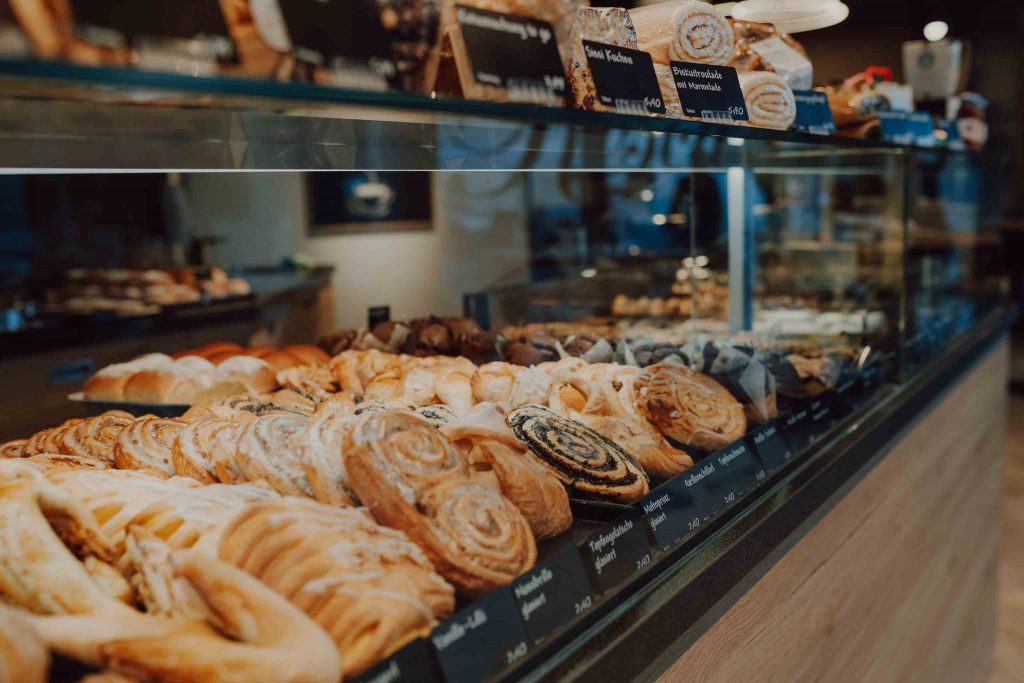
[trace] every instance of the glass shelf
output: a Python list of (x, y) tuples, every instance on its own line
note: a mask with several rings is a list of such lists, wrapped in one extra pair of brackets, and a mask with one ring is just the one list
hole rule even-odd
[[(233, 78), (203, 78), (36, 61), (0, 61), (0, 168), (5, 172), (223, 170), (467, 170), (723, 172), (738, 166), (765, 173), (886, 173), (907, 148), (884, 143), (709, 123), (456, 99), (438, 99), (406, 93), (379, 93)], [(952, 152), (928, 150), (929, 155)]]

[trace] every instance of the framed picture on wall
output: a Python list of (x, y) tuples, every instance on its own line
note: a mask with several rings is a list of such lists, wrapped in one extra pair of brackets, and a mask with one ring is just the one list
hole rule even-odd
[(431, 229), (431, 181), (429, 172), (318, 172), (306, 174), (308, 197), (309, 234), (313, 236), (380, 232), (425, 231)]

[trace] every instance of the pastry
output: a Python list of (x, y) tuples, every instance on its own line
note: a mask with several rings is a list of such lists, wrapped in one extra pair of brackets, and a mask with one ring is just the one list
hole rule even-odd
[(642, 413), (668, 437), (683, 445), (706, 451), (715, 451), (731, 444), (744, 436), (747, 426), (745, 415), (742, 406), (723, 386), (711, 378), (681, 364), (661, 363), (649, 367), (636, 381), (635, 387), (637, 403)]
[(46, 683), (49, 679), (49, 671), (50, 659), (48, 649), (31, 626), (26, 614), (13, 608), (0, 605), (0, 679), (5, 683)]
[(108, 469), (109, 464), (98, 459), (83, 456), (56, 454), (40, 454), (23, 459), (26, 462), (38, 466), (44, 471), (51, 468), (65, 468)]
[(340, 506), (350, 506), (355, 504), (357, 499), (349, 483), (343, 456), (344, 441), (347, 431), (355, 421), (355, 416), (326, 411), (314, 416), (299, 439), (301, 459), (301, 464), (309, 481), (314, 499), (324, 503)]
[(242, 430), (237, 446), (235, 461), (248, 482), (264, 481), (280, 494), (313, 497), (313, 489), (305, 473), (300, 452), (301, 437), (309, 425), (309, 417), (280, 413), (262, 416), (248, 422)]
[(491, 362), (478, 367), (471, 379), (471, 389), (473, 397), (476, 402), (490, 402), (499, 405), (505, 405), (511, 396), (516, 377), (522, 370), (521, 366), (503, 362)]
[(286, 351), (277, 351), (266, 355), (261, 360), (269, 364), (275, 372), (280, 372), (289, 368), (300, 366), (306, 363), (298, 356)]
[(739, 74), (739, 80), (747, 107), (750, 125), (787, 131), (794, 123), (796, 116), (796, 105), (792, 89), (779, 75), (770, 72), (760, 71)]
[(61, 453), (62, 444), (67, 435), (74, 430), (77, 424), (81, 423), (83, 420), (79, 418), (72, 418), (65, 421), (56, 427), (47, 431), (41, 442), (42, 453)]
[(304, 365), (287, 369), (277, 373), (276, 382), (283, 387), (315, 401), (322, 401), (330, 398), (340, 390), (328, 367), (321, 365)]
[(335, 509), (311, 501), (289, 498), (250, 506), (230, 524), (220, 543), (219, 557), (247, 571), (301, 608), (331, 636), (343, 657), (345, 678), (356, 675), (418, 636), (425, 635), (438, 620), (449, 615), (455, 606), (453, 588), (437, 575), (423, 552), (400, 532), (376, 524), (364, 509)]
[(670, 445), (660, 433), (645, 418), (627, 416), (581, 415), (577, 420), (620, 446), (634, 457), (643, 470), (653, 479), (666, 480), (689, 469), (694, 464), (692, 457), (685, 452)]
[(54, 428), (47, 428), (33, 434), (28, 438), (22, 448), (22, 457), (28, 457), (47, 452), (45, 446), (45, 442), (50, 433), (54, 431)]
[(167, 478), (175, 473), (172, 455), (173, 444), (179, 433), (186, 425), (182, 422), (171, 419), (148, 417), (137, 420), (120, 431), (114, 447), (114, 463), (118, 468), (137, 470)]
[(162, 354), (148, 354), (129, 362), (107, 366), (99, 371), (85, 383), (83, 390), (85, 397), (90, 400), (115, 402), (125, 400), (124, 393), (125, 386), (130, 379), (139, 372), (166, 369), (172, 365), (173, 361), (170, 357)]
[(217, 438), (218, 433), (226, 429), (231, 429), (234, 423), (225, 420), (209, 419), (189, 423), (178, 434), (172, 446), (172, 463), (177, 474), (190, 477), (204, 484), (210, 484), (218, 481), (211, 453), (211, 449)]
[(471, 471), (465, 458), (451, 442), (429, 423), (418, 416), (404, 411), (377, 411), (362, 415), (347, 431), (343, 449), (345, 464), (351, 486), (362, 503), (373, 510), (378, 501), (387, 502), (397, 489), (404, 496), (414, 496), (446, 479), (468, 479)]
[(63, 435), (58, 453), (95, 458), (113, 465), (113, 453), (116, 440), (122, 429), (134, 422), (135, 418), (127, 412), (119, 411), (108, 411), (98, 416), (81, 421)]
[(24, 453), (24, 448), (28, 441), (27, 439), (16, 439), (0, 445), (0, 458), (21, 458)]
[(565, 485), (587, 494), (624, 502), (633, 502), (649, 491), (648, 477), (633, 457), (620, 446), (580, 423), (562, 417), (540, 405), (528, 405), (510, 412), (507, 421), (518, 439), (524, 442), (537, 459), (544, 465)]
[(364, 396), (366, 392), (365, 385), (377, 375), (386, 370), (394, 370), (396, 366), (400, 366), (400, 360), (397, 355), (374, 350), (359, 351), (350, 350), (343, 352), (332, 359), (329, 364), (332, 374), (342, 390), (346, 391), (356, 396)]
[(298, 358), (303, 364), (310, 365), (325, 365), (330, 361), (330, 357), (321, 349), (315, 346), (309, 345), (290, 345), (282, 350)]
[(734, 44), (733, 28), (720, 10), (708, 3), (697, 0), (676, 0), (630, 10), (630, 16), (636, 31), (637, 43), (640, 49), (650, 53), (655, 63), (665, 65), (672, 61), (718, 65), (726, 65), (732, 56)]
[(523, 443), (517, 439), (507, 424), (501, 411), (493, 403), (480, 403), (464, 417), (451, 419), (440, 430), (458, 447), (463, 451), (475, 471), (493, 472), (497, 479), (503, 495), (518, 508), (526, 519), (536, 539), (549, 538), (565, 531), (573, 523), (567, 492), (558, 479), (528, 454)]
[(417, 408), (414, 412), (420, 417), (428, 422), (435, 427), (439, 428), (459, 418), (459, 414), (446, 405), (430, 405)]

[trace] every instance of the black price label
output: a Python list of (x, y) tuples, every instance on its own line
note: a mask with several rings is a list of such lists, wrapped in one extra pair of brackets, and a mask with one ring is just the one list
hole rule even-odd
[(879, 365), (871, 365), (863, 368), (861, 372), (860, 379), (862, 390), (867, 395), (877, 389), (881, 382), (881, 371)]
[(696, 463), (693, 467), (672, 480), (674, 484), (684, 487), (699, 514), (703, 518), (707, 518), (713, 515), (719, 508), (717, 500), (717, 495), (714, 491), (712, 484), (717, 473), (718, 465), (710, 456)]
[(423, 638), (418, 638), (390, 656), (350, 680), (354, 683), (434, 683), (440, 680), (427, 642)]
[(456, 4), (455, 11), (476, 81), (482, 84), (511, 89), (538, 89), (563, 98), (567, 91), (567, 83), (554, 29), (550, 23), (521, 15), (494, 12)]
[(643, 499), (641, 503), (649, 527), (659, 548), (664, 550), (696, 531), (701, 526), (703, 514), (698, 508), (691, 493), (684, 484), (680, 476), (664, 484)]
[(844, 417), (854, 412), (857, 408), (859, 404), (859, 399), (856, 376), (843, 376), (837, 385), (835, 396), (835, 410), (838, 417)]
[(592, 607), (594, 599), (577, 547), (570, 545), (515, 580), (512, 585), (512, 593), (518, 605), (525, 629), (533, 643), (539, 643), (551, 635), (557, 629), (585, 613)]
[(379, 324), (390, 321), (391, 318), (389, 306), (375, 306), (368, 309), (368, 329), (371, 331)]
[(390, 40), (381, 22), (380, 11), (374, 0), (278, 0), (282, 17), (292, 44), (293, 54), (299, 61), (319, 67), (342, 71), (350, 69), (355, 65), (367, 65), (377, 76), (390, 77), (394, 72)]
[(178, 54), (181, 58), (199, 60), (236, 61), (235, 50), (219, 0), (102, 0), (71, 0), (71, 7), (77, 32), (82, 40), (105, 47), (120, 48), (131, 46), (142, 51), (155, 51)]
[(643, 569), (650, 563), (652, 550), (647, 535), (646, 529), (638, 509), (631, 509), (607, 526), (588, 537), (581, 547), (581, 555), (597, 586), (602, 593), (607, 592)]
[(508, 587), (502, 587), (485, 596), (438, 625), (432, 632), (430, 637), (436, 651), (445, 679), (451, 681), (477, 681), (495, 676), (524, 657), (529, 649), (528, 637), (523, 627), (518, 607)]
[(809, 430), (810, 418), (810, 410), (808, 405), (791, 412), (782, 418), (783, 435), (792, 454), (797, 455), (808, 445), (810, 436)]
[(792, 129), (798, 131), (821, 135), (831, 135), (837, 132), (831, 108), (825, 93), (811, 90), (794, 90), (794, 96), (796, 107), (796, 118)]
[(923, 112), (880, 111), (876, 114), (879, 120), (883, 138), (898, 144), (913, 145), (928, 147), (934, 146), (936, 142), (934, 124), (930, 113)]
[(737, 74), (735, 69), (731, 67), (672, 61), (671, 66), (675, 84), (685, 116), (716, 122), (748, 121), (749, 117)]
[(810, 413), (809, 430), (810, 434), (809, 438), (812, 442), (822, 437), (833, 426), (835, 419), (834, 407), (835, 401), (835, 397), (833, 392), (829, 391), (823, 393), (813, 400), (811, 402), (808, 407)]
[(651, 56), (645, 52), (591, 41), (582, 40), (583, 48), (599, 99), (603, 105), (626, 111), (645, 110), (649, 113), (665, 114), (666, 110)]
[(710, 486), (716, 497), (715, 501), (718, 509), (722, 509), (738, 501), (745, 492), (752, 489), (767, 477), (767, 473), (753, 454), (746, 439), (744, 438), (716, 452), (709, 459), (716, 465), (716, 471), (711, 480)]
[(771, 421), (751, 432), (749, 437), (754, 446), (755, 451), (765, 468), (770, 472), (774, 471), (780, 468), (792, 457), (792, 453), (782, 436), (780, 424), (776, 421)]

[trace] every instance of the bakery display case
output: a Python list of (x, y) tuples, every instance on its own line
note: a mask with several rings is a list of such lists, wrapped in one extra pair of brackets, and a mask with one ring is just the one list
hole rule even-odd
[[(798, 602), (838, 614), (880, 583), (868, 562), (851, 578), (806, 540), (856, 538), (833, 515), (856, 517), (874, 534), (859, 555), (915, 553), (921, 573), (959, 561), (939, 554), (941, 529), (885, 527), (872, 513), (903, 504), (927, 517), (956, 484), (927, 478), (943, 451), (910, 440), (921, 424), (975, 428), (972, 402), (942, 398), (967, 386), (987, 408), (1009, 315), (1000, 260), (1003, 158), (998, 152), (944, 149), (779, 130), (775, 105), (761, 103), (753, 125), (665, 117), (603, 105), (575, 42), (617, 20), (633, 30), (623, 49), (650, 49), (656, 72), (693, 45), (649, 40), (664, 18), (593, 11), (574, 27), (555, 2), (543, 19), (559, 30), (553, 61), (593, 90), (579, 110), (550, 106), (551, 88), (469, 78), (475, 26), (517, 3), (477, 3), (469, 21), (447, 2), (420, 23), (442, 36), (436, 56), (402, 22), (411, 3), (381, 2), (396, 11), (388, 36), (403, 35), (410, 64), (369, 74), (306, 35), (270, 55), (239, 36), (240, 24), (274, 19), (227, 15), (238, 58), (219, 53), (216, 31), (189, 65), (205, 77), (115, 68), (132, 48), (156, 64), (169, 47), (137, 30), (125, 45), (64, 44), (70, 63), (10, 58), (0, 63), (0, 163), (13, 178), (150, 175), (173, 188), (175, 226), (163, 259), (116, 257), (62, 265), (41, 290), (55, 318), (3, 332), (1, 362), (30, 387), (0, 422), (0, 595), (0, 638), (19, 642), (20, 665), (63, 682), (99, 672), (158, 680), (423, 681), (645, 679), (704, 671), (726, 680), (754, 661), (784, 680), (793, 672), (767, 654), (784, 650), (759, 608)], [(221, 268), (173, 269), (180, 246), (209, 241)], [(739, 80), (751, 102), (776, 97), (773, 71), (752, 71)], [(10, 257), (31, 276), (43, 277), (36, 260), (56, 239)], [(472, 100), (408, 93), (428, 79)], [(846, 661), (869, 661), (884, 644), (864, 637)], [(737, 47), (725, 19), (715, 30), (731, 40), (709, 66), (722, 66)], [(763, 59), (748, 43), (771, 37), (745, 25), (742, 58)], [(972, 432), (956, 443), (988, 455), (998, 449)], [(27, 299), (16, 278), (6, 289), (24, 319)], [(933, 597), (893, 588), (885, 604)], [(957, 526), (948, 538), (967, 547), (976, 530)], [(236, 79), (250, 67), (290, 78)], [(775, 572), (811, 579), (787, 591)], [(185, 335), (195, 316), (221, 325)], [(149, 316), (145, 325), (131, 324), (110, 310)], [(111, 39), (111, 27), (91, 26), (90, 40)], [(343, 89), (372, 77), (378, 90)], [(87, 325), (67, 312), (89, 304)], [(243, 267), (254, 262), (287, 264), (276, 270)], [(709, 21), (696, 6), (684, 21)], [(397, 78), (407, 92), (385, 91)]]

